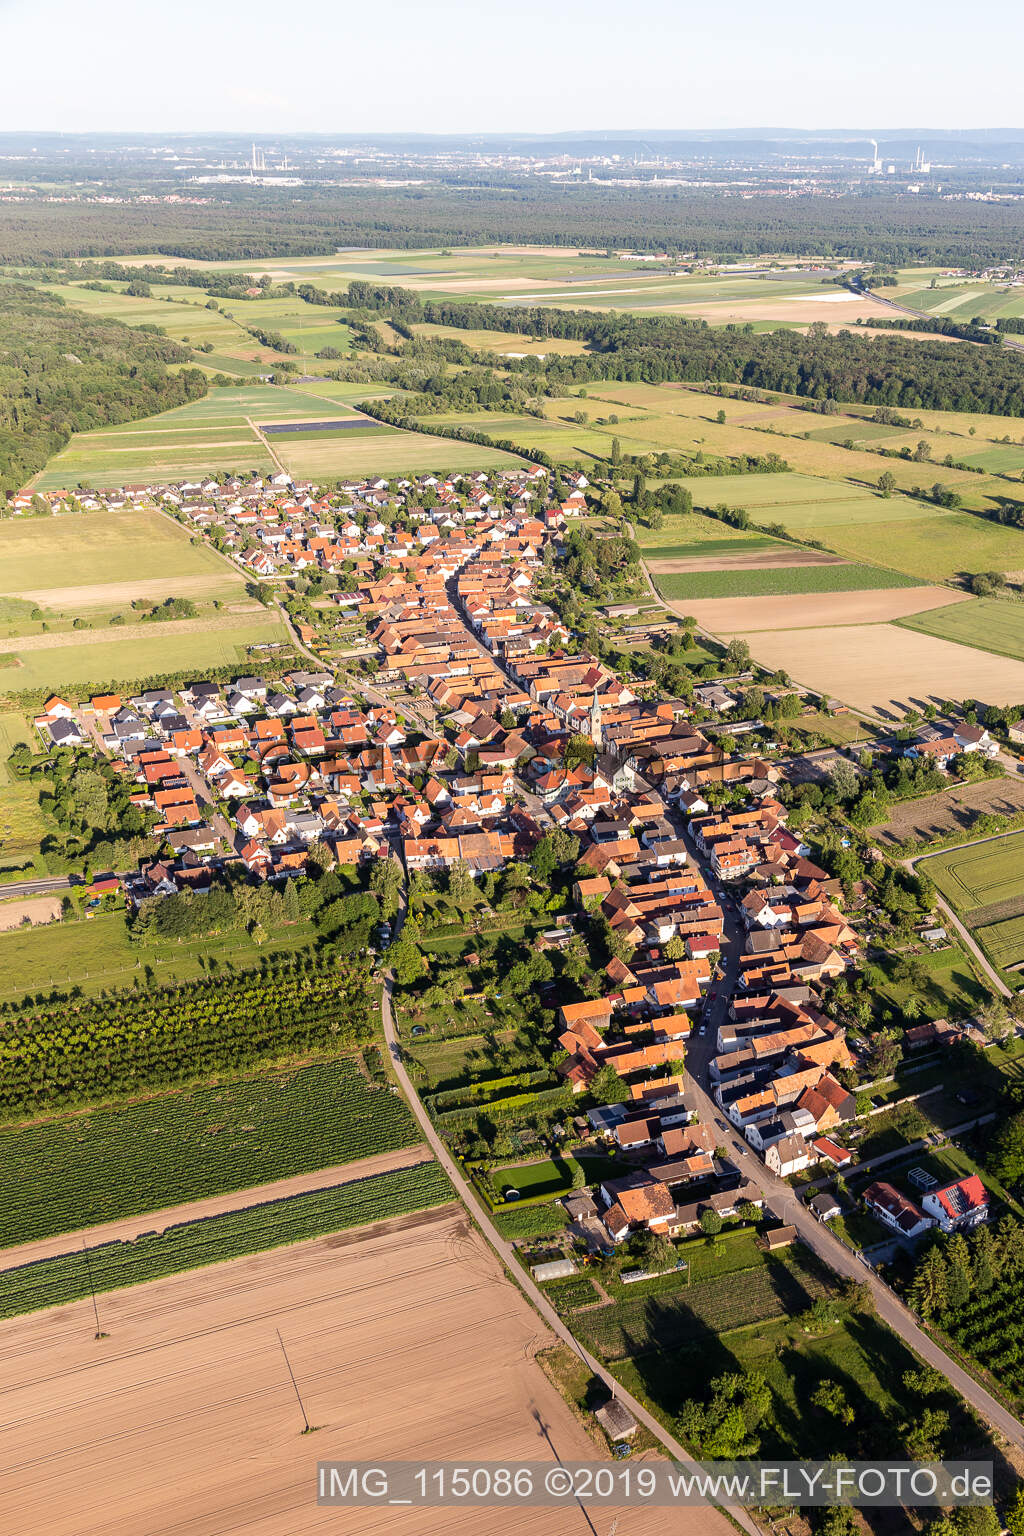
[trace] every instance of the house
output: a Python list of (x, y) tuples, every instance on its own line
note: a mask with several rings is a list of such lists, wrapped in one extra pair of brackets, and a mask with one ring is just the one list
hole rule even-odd
[(764, 1154), (765, 1164), (768, 1169), (779, 1176), (784, 1178), (800, 1171), (809, 1166), (813, 1160), (813, 1155), (804, 1138), (798, 1134), (789, 1134), (770, 1144), (766, 1149)]
[(765, 1248), (768, 1252), (773, 1252), (789, 1246), (797, 1240), (797, 1231), (794, 1225), (783, 1225), (765, 1232), (763, 1240)]
[(819, 1221), (826, 1222), (833, 1219), (840, 1214), (840, 1207), (832, 1194), (822, 1192), (815, 1195), (808, 1203), (808, 1208)]
[(864, 1190), (863, 1195), (866, 1206), (877, 1219), (904, 1239), (915, 1239), (935, 1225), (935, 1220), (893, 1186), (884, 1182), (874, 1182)]
[(943, 1233), (969, 1230), (988, 1219), (989, 1209), (988, 1193), (978, 1175), (971, 1175), (963, 1179), (929, 1191), (922, 1197), (922, 1206), (928, 1215), (934, 1217)]
[(57, 747), (67, 747), (80, 746), (84, 744), (84, 738), (77, 724), (71, 719), (60, 716), (47, 722), (46, 728), (53, 745)]

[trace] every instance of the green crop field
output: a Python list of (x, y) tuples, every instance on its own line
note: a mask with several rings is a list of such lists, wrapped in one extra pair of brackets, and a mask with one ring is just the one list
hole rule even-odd
[(778, 540), (752, 531), (735, 529), (720, 521), (697, 513), (678, 515), (667, 514), (657, 530), (638, 525), (635, 529), (636, 539), (645, 554), (659, 558), (668, 558), (725, 554), (763, 549), (781, 549), (787, 547)]
[(560, 1204), (538, 1204), (517, 1208), (508, 1208), (496, 1211), (492, 1219), (502, 1236), (511, 1241), (528, 1240), (560, 1232), (568, 1223), (568, 1216)]
[(582, 1339), (607, 1360), (618, 1361), (690, 1343), (691, 1347), (708, 1334), (775, 1320), (805, 1309), (815, 1297), (824, 1294), (827, 1288), (817, 1261), (797, 1249), (785, 1257), (759, 1257), (753, 1266), (651, 1298), (639, 1295), (587, 1313), (576, 1319)]
[(662, 574), (655, 578), (660, 591), (669, 599), (692, 599), (872, 590), (914, 585), (913, 579), (881, 568), (852, 564), (813, 564), (779, 569), (754, 568)]
[(105, 682), (127, 683), (170, 672), (249, 664), (251, 647), (289, 643), (286, 628), (276, 612), (263, 611), (219, 628), (194, 620), (147, 624), (145, 636), (106, 640), (100, 631), (85, 632), (89, 643), (82, 643), (82, 634), (55, 637), (67, 642), (54, 647), (16, 651), (17, 665), (3, 671), (3, 687), (14, 692), (42, 687), (57, 692), (65, 688), (86, 692)]
[(1017, 832), (933, 855), (918, 866), (930, 876), (940, 891), (963, 913), (1019, 897), (1024, 893), (1024, 832)]
[(80, 1250), (0, 1273), (0, 1316), (7, 1317), (56, 1305), (146, 1281), (448, 1203), (454, 1196), (450, 1183), (437, 1163), (430, 1162), (299, 1196), (172, 1227), (160, 1234), (146, 1234), (130, 1242), (106, 1243), (85, 1253)]
[(240, 593), (242, 582), (212, 550), (191, 541), (183, 529), (153, 510), (96, 511), (50, 517), (0, 520), (0, 592), (7, 594), (39, 593), (70, 588), (104, 587), (117, 583), (150, 582), (160, 578), (208, 578), (217, 577), (217, 588)]
[(367, 432), (340, 432), (324, 441), (320, 436), (293, 444), (286, 433), (273, 439), (274, 452), (290, 473), (301, 477), (358, 478), (373, 475), (411, 474), (505, 467), (513, 467), (523, 461), (503, 451), (384, 426)]
[(1024, 603), (990, 598), (977, 598), (962, 603), (935, 609), (898, 621), (904, 627), (1000, 655), (1024, 660)]
[[(243, 930), (183, 944), (175, 942), (141, 948), (129, 939), (123, 913), (109, 912), (84, 919), (0, 932), (0, 1000), (8, 1001), (55, 989), (67, 993), (74, 985), (90, 996), (137, 981), (142, 986), (148, 968), (156, 984), (170, 984), (204, 977), (208, 961), (240, 971), (255, 969), (267, 954), (288, 954), (312, 944), (316, 933), (306, 922), (288, 926), (258, 946)], [(41, 823), (33, 830), (39, 835), (48, 828)], [(0, 808), (8, 791), (0, 791)]]
[(241, 1189), (411, 1145), (419, 1139), (416, 1125), (404, 1101), (385, 1089), (371, 1086), (352, 1058), (344, 1057), (137, 1100), (0, 1128), (0, 1153), (6, 1173), (0, 1196), (0, 1233), (6, 1246)]
[(973, 935), (982, 945), (995, 965), (1003, 969), (1018, 968), (1024, 961), (1024, 916), (1015, 916), (977, 928)]

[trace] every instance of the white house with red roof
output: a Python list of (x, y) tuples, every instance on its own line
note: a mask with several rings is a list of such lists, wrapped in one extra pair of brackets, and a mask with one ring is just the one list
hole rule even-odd
[(978, 1175), (971, 1175), (963, 1179), (930, 1191), (923, 1196), (922, 1205), (925, 1211), (936, 1220), (942, 1231), (947, 1234), (957, 1231), (970, 1230), (988, 1219), (989, 1209), (988, 1193)]

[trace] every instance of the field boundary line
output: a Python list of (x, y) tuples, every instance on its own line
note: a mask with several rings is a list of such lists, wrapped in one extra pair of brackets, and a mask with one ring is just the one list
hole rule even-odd
[(435, 1160), (422, 1140), (409, 1147), (371, 1155), (348, 1162), (217, 1195), (206, 1196), (174, 1206), (149, 1211), (0, 1249), (0, 1273), (77, 1251), (79, 1238), (87, 1237), (90, 1248), (110, 1242), (129, 1242), (144, 1234), (160, 1233), (177, 1226), (337, 1187), (380, 1174), (427, 1164)]
[(263, 445), (279, 473), (290, 474), (268, 441), (266, 436), (252, 419), (246, 415), (245, 421), (259, 443)]

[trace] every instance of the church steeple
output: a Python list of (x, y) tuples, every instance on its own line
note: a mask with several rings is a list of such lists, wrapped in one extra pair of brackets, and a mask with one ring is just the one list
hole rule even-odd
[(602, 712), (597, 687), (594, 687), (589, 718), (589, 726), (591, 738), (599, 750), (603, 747), (602, 732)]

